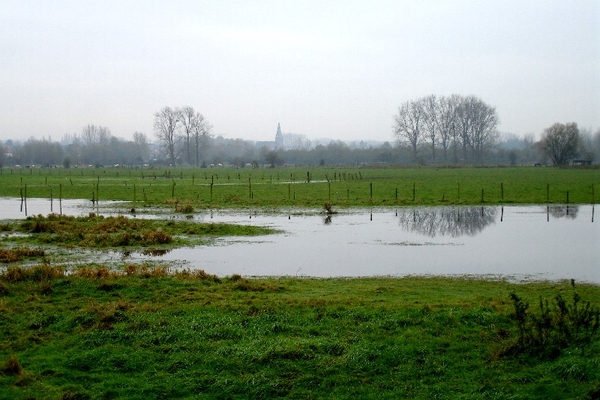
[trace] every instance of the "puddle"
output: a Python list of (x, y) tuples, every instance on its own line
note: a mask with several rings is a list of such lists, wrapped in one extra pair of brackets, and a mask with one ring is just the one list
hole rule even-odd
[[(439, 207), (375, 211), (355, 210), (330, 216), (312, 215), (277, 215), (217, 213), (196, 215), (195, 220), (270, 226), (285, 232), (281, 234), (254, 238), (226, 238), (217, 240), (214, 246), (176, 249), (161, 257), (163, 261), (184, 267), (203, 269), (207, 272), (221, 276), (227, 276), (235, 273), (247, 276), (286, 276), (341, 277), (428, 275), (468, 275), (506, 277), (516, 280), (564, 279), (600, 283), (600, 225), (593, 222), (593, 206), (561, 206), (491, 207)], [(138, 254), (132, 254), (132, 260), (149, 259)]]
[[(549, 280), (572, 279), (600, 284), (600, 224), (594, 221), (594, 206), (540, 206), (433, 207), (362, 210), (347, 210), (328, 216), (296, 210), (285, 212), (216, 211), (192, 214), (191, 219), (203, 222), (222, 222), (273, 227), (284, 232), (270, 236), (220, 238), (213, 245), (176, 249), (164, 253), (116, 252), (101, 255), (102, 260), (163, 263), (180, 268), (198, 268), (215, 275), (342, 277), (429, 275), (461, 275), (508, 278), (512, 280)], [(118, 213), (106, 203), (98, 209), (93, 208), (89, 201), (62, 201), (63, 214), (80, 215), (93, 211), (108, 214)], [(12, 215), (8, 209), (19, 211), (19, 199), (0, 199), (0, 219), (24, 218), (23, 214)], [(49, 214), (49, 200), (28, 200), (29, 214)], [(165, 217), (146, 211), (137, 217), (151, 218)], [(190, 216), (177, 215), (171, 217), (184, 219)]]

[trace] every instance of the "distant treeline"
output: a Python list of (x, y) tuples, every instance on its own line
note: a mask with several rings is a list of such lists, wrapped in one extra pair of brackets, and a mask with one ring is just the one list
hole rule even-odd
[[(541, 141), (535, 141), (533, 135), (527, 135), (523, 138), (511, 134), (501, 135), (480, 154), (477, 161), (461, 158), (454, 158), (451, 152), (447, 158), (436, 157), (431, 143), (421, 142), (416, 148), (397, 141), (386, 142), (379, 145), (360, 143), (349, 144), (341, 141), (333, 141), (326, 145), (320, 144), (300, 149), (275, 149), (274, 145), (239, 139), (228, 139), (221, 137), (208, 137), (206, 145), (202, 149), (200, 166), (223, 165), (246, 167), (297, 165), (455, 165), (467, 164), (514, 165), (552, 164), (553, 160), (544, 149)], [(0, 166), (61, 166), (66, 168), (80, 166), (92, 167), (112, 166), (171, 165), (171, 159), (159, 144), (150, 143), (145, 134), (136, 132), (131, 141), (112, 136), (107, 128), (90, 125), (79, 135), (66, 135), (59, 141), (31, 138), (23, 142), (11, 140), (0, 143)], [(592, 161), (600, 159), (600, 129), (596, 132), (581, 130), (576, 154), (579, 158)], [(175, 157), (175, 164), (186, 166), (185, 146), (181, 145)]]

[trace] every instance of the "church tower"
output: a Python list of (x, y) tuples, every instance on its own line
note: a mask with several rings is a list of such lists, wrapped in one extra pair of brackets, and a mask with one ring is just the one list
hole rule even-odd
[(278, 123), (277, 131), (275, 139), (275, 145), (276, 149), (284, 150), (284, 140), (280, 125), (280, 123)]

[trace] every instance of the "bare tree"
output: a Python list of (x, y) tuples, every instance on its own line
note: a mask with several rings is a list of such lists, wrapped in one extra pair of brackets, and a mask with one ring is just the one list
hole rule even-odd
[(411, 146), (413, 154), (414, 160), (417, 160), (419, 144), (423, 136), (424, 111), (421, 101), (408, 101), (399, 108), (398, 114), (395, 117), (394, 133), (399, 143), (405, 142)]
[(482, 162), (485, 151), (492, 147), (498, 136), (497, 128), (498, 120), (495, 109), (473, 95), (467, 97), (457, 97), (458, 103), (456, 110), (456, 124), (458, 132), (457, 138), (463, 150), (464, 161)]
[(195, 165), (199, 166), (202, 153), (206, 150), (211, 136), (210, 134), (211, 126), (201, 113), (196, 113), (195, 117), (195, 121), (194, 128), (192, 132), (194, 141), (195, 153)]
[(554, 165), (566, 165), (570, 159), (574, 158), (578, 153), (578, 149), (580, 138), (579, 131), (576, 123), (566, 123), (568, 124), (555, 123), (554, 125), (544, 130), (540, 143), (542, 151), (551, 159)]
[(432, 159), (435, 163), (436, 157), (436, 151), (439, 129), (439, 122), (440, 116), (438, 112), (439, 111), (438, 102), (435, 95), (430, 95), (420, 100), (422, 103), (423, 108), (424, 124), (426, 135), (429, 139), (431, 147), (431, 153)]
[(197, 122), (197, 114), (192, 106), (184, 106), (179, 111), (180, 121), (181, 125), (180, 125), (182, 133), (184, 143), (184, 147), (186, 155), (186, 162), (191, 165), (191, 141)]
[(146, 134), (136, 131), (133, 135), (133, 140), (135, 147), (136, 155), (134, 161), (147, 161), (149, 158), (149, 149), (148, 142)]
[(456, 95), (449, 97), (442, 97), (438, 100), (437, 105), (436, 119), (439, 135), (444, 155), (444, 161), (448, 160), (447, 150), (456, 138), (456, 108), (458, 103), (458, 99)]
[(155, 113), (154, 128), (156, 136), (165, 150), (171, 164), (174, 166), (176, 159), (176, 133), (178, 124), (180, 120), (180, 116), (177, 109), (172, 109), (169, 107), (165, 107)]
[(498, 118), (495, 109), (479, 99), (475, 99), (473, 102), (474, 111), (472, 129), (470, 136), (470, 143), (473, 156), (473, 161), (478, 162), (482, 162), (486, 151), (494, 145), (498, 138), (498, 133), (497, 129), (498, 123)]
[(4, 164), (5, 160), (5, 151), (4, 146), (1, 140), (0, 143), (0, 168), (2, 168)]
[(82, 145), (82, 161), (92, 164), (100, 165), (106, 163), (109, 153), (109, 144), (112, 136), (110, 130), (106, 127), (90, 124), (83, 128), (81, 133)]

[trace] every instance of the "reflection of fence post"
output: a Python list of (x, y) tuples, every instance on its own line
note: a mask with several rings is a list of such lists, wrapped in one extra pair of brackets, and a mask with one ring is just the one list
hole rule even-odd
[(62, 215), (62, 184), (59, 184), (59, 203), (60, 215)]

